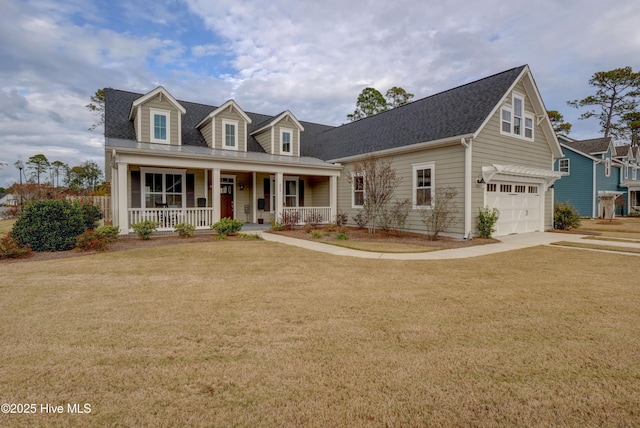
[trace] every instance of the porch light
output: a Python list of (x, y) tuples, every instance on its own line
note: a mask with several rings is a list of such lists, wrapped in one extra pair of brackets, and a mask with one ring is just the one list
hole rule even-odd
[(244, 183), (239, 183), (239, 190), (242, 190), (240, 191), (244, 190)]
[(483, 176), (480, 175), (476, 180), (476, 183), (482, 185), (484, 185), (486, 183), (483, 177)]

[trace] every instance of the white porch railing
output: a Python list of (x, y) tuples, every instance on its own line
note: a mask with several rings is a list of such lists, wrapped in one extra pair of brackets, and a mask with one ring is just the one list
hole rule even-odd
[(154, 221), (159, 223), (158, 230), (173, 230), (176, 224), (181, 223), (193, 224), (198, 229), (207, 229), (211, 226), (213, 217), (213, 208), (149, 208), (145, 209), (128, 209), (129, 219), (129, 226), (136, 223), (147, 220)]
[(286, 207), (282, 209), (282, 216), (297, 216), (297, 224), (304, 224), (308, 223), (325, 224), (333, 221), (331, 207)]

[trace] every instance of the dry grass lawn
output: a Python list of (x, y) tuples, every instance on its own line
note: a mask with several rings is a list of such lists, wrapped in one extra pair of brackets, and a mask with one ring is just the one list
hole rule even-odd
[(640, 426), (640, 289), (634, 257), (542, 247), (465, 260), (414, 262), (355, 259), (311, 252), (270, 242), (227, 242), (221, 241), (131, 250), (67, 259), (3, 265), (0, 287), (0, 397), (2, 403), (90, 403), (90, 415), (0, 414), (0, 426), (373, 426)]
[(5, 235), (9, 233), (11, 230), (16, 220), (12, 219), (10, 220), (0, 220), (0, 237)]
[(620, 219), (615, 219), (610, 222), (608, 220), (596, 219), (582, 219), (580, 227), (576, 230), (580, 231), (582, 230), (586, 231), (597, 232), (603, 235), (614, 237), (640, 239), (640, 218), (624, 218)]
[(610, 245), (588, 242), (580, 242), (559, 241), (551, 244), (566, 247), (581, 248), (599, 250), (612, 251), (616, 252), (627, 253), (640, 254), (640, 248), (630, 247), (624, 247), (620, 246)]

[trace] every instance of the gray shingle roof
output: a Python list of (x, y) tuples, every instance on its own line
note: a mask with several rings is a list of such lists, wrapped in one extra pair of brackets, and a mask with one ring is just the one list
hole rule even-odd
[[(300, 121), (306, 131), (301, 132), (301, 155), (326, 160), (335, 159), (469, 134), (476, 132), (526, 66), (522, 66), (418, 100), (388, 111), (337, 127)], [(135, 131), (129, 116), (132, 103), (144, 94), (123, 91), (107, 88), (105, 92), (105, 138), (136, 140)], [(187, 109), (182, 121), (182, 140), (184, 145), (201, 146), (206, 147), (206, 143), (196, 125), (217, 107), (208, 105), (179, 101)], [(253, 122), (248, 129), (249, 134), (275, 118), (275, 116), (246, 112)], [(249, 137), (248, 151), (264, 153), (263, 149), (253, 137)]]
[[(136, 140), (133, 122), (129, 120), (130, 109), (134, 101), (144, 95), (142, 94), (106, 88), (105, 93), (105, 137), (112, 139)], [(208, 147), (200, 131), (196, 127), (205, 117), (218, 107), (183, 101), (179, 101), (186, 108), (186, 113), (182, 118), (182, 141), (184, 145)], [(300, 121), (306, 131), (301, 133), (302, 145), (306, 144), (307, 140), (311, 140), (315, 134), (322, 132), (333, 127), (324, 125)], [(273, 116), (255, 113), (246, 112), (253, 122), (248, 126), (248, 134), (274, 119), (277, 115)], [(248, 140), (248, 152), (266, 153), (254, 137), (250, 136)]]
[[(611, 137), (600, 137), (602, 138), (588, 139), (589, 140), (570, 141), (563, 143), (568, 146), (585, 153), (593, 155), (602, 153), (607, 151), (611, 142)], [(616, 152), (611, 155), (616, 156)]]
[(522, 66), (412, 102), (400, 107), (329, 130), (317, 136), (312, 144), (304, 147), (301, 154), (327, 160), (336, 159), (405, 146), (473, 133), (479, 129), (481, 125), (515, 81), (526, 66)]

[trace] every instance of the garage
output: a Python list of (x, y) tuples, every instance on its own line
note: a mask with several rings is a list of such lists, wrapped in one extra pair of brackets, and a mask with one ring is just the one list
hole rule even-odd
[(542, 212), (541, 191), (542, 183), (503, 182), (498, 181), (486, 184), (486, 206), (497, 209), (499, 213), (499, 217), (496, 226), (495, 236), (501, 236), (511, 234), (533, 232), (542, 230)]

